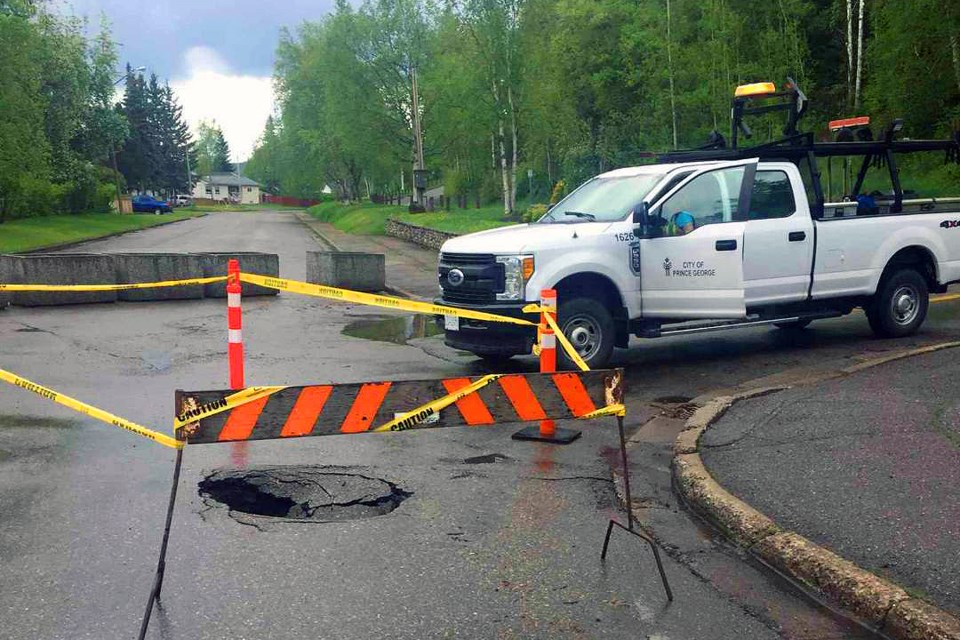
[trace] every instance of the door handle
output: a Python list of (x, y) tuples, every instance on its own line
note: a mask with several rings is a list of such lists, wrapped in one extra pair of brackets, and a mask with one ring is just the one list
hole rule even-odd
[(735, 251), (737, 248), (737, 240), (733, 239), (731, 240), (716, 240), (715, 247), (716, 251)]
[(789, 242), (800, 242), (805, 240), (806, 236), (805, 231), (795, 231), (793, 232), (789, 232), (788, 237)]

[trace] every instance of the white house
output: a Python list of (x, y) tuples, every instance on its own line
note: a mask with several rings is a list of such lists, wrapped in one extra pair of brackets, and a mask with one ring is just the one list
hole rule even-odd
[(260, 200), (260, 185), (251, 179), (232, 173), (213, 173), (207, 176), (201, 176), (195, 184), (192, 196), (196, 198), (203, 198), (227, 202), (245, 204), (258, 204)]

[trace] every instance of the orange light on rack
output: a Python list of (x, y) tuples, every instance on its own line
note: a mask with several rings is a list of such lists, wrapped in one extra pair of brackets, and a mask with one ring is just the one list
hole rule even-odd
[(830, 131), (836, 131), (842, 128), (849, 128), (853, 127), (866, 126), (870, 124), (870, 116), (863, 116), (861, 117), (856, 117), (831, 121), (829, 123), (829, 127)]
[(735, 91), (735, 97), (741, 97), (758, 96), (774, 94), (776, 93), (776, 85), (771, 82), (758, 82), (760, 83), (755, 83), (738, 86)]

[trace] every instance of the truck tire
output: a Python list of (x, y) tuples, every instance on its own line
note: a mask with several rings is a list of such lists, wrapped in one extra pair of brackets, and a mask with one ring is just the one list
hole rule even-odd
[(906, 268), (895, 272), (883, 278), (871, 303), (864, 308), (872, 330), (880, 337), (900, 337), (910, 335), (917, 331), (926, 318), (929, 302), (929, 293), (927, 283), (924, 277), (914, 269)]
[[(558, 323), (564, 334), (590, 368), (601, 368), (607, 364), (613, 352), (615, 340), (615, 326), (612, 316), (603, 303), (593, 298), (579, 297), (560, 302), (558, 312)], [(577, 367), (558, 343), (558, 365), (564, 369), (573, 369)]]

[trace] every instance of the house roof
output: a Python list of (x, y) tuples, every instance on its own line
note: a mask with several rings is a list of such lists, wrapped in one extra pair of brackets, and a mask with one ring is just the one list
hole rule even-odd
[(243, 176), (238, 176), (233, 173), (211, 173), (210, 175), (201, 177), (200, 180), (210, 185), (231, 186), (261, 186), (257, 182)]

